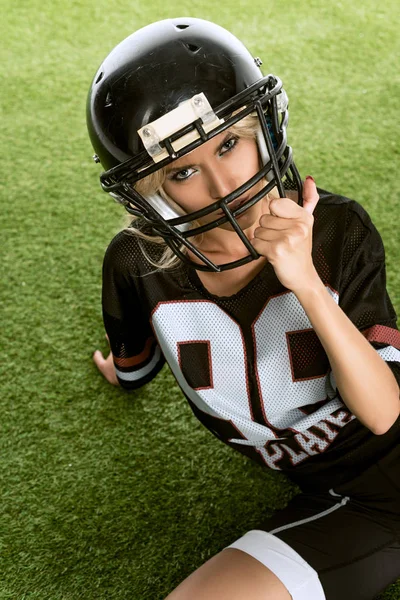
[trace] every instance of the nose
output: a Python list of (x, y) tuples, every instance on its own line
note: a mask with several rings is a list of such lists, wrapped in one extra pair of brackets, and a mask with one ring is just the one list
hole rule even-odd
[(209, 178), (209, 191), (210, 195), (214, 200), (218, 200), (226, 196), (235, 190), (238, 186), (235, 179), (234, 174), (230, 171), (224, 169), (219, 165), (210, 171)]

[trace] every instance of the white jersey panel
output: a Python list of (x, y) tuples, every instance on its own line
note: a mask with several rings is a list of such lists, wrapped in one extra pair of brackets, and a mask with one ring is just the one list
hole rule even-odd
[[(247, 385), (244, 343), (239, 325), (226, 313), (214, 303), (209, 301), (173, 301), (158, 304), (152, 316), (152, 323), (165, 357), (182, 389), (198, 408), (211, 415), (226, 419), (243, 417), (243, 422), (250, 419), (250, 402)], [(209, 342), (213, 380), (213, 388), (196, 390), (189, 386), (181, 371), (178, 355), (178, 344), (191, 341), (196, 342), (200, 341)]]
[[(259, 383), (259, 390), (263, 403), (265, 419), (275, 427), (280, 429), (291, 428), (299, 431), (304, 431), (339, 408), (342, 404), (338, 398), (334, 398), (316, 412), (307, 416), (299, 407), (317, 403), (326, 399), (329, 387), (327, 375), (295, 381), (293, 379), (287, 334), (313, 329), (311, 323), (299, 300), (293, 292), (287, 292), (269, 299), (253, 326), (256, 348), (255, 366)], [(328, 287), (326, 288), (337, 304), (339, 299), (338, 295)]]
[[(262, 448), (267, 441), (281, 439), (267, 424), (256, 423), (252, 418), (249, 394), (245, 346), (240, 325), (212, 301), (171, 301), (160, 303), (153, 312), (152, 323), (165, 357), (183, 391), (200, 410), (213, 416), (231, 421), (244, 437), (230, 440), (235, 443)], [(278, 428), (291, 428), (296, 432), (303, 432), (330, 415), (343, 405), (339, 398), (333, 397), (331, 383), (327, 375), (300, 381), (293, 381), (286, 333), (313, 329), (301, 304), (291, 291), (271, 299), (254, 322), (253, 327), (257, 378), (260, 396), (266, 421)], [(179, 344), (197, 341), (209, 342), (213, 385), (203, 389), (193, 389), (185, 379), (179, 364)], [(327, 396), (333, 398), (312, 414), (306, 415), (299, 407), (323, 401)], [(337, 303), (339, 296), (329, 290)], [(273, 331), (267, 324), (274, 323)]]

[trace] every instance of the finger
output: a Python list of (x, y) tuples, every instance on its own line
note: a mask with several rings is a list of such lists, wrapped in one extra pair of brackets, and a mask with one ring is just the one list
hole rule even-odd
[(270, 241), (263, 240), (258, 238), (254, 238), (250, 241), (253, 247), (259, 255), (266, 257), (270, 261), (272, 257), (274, 249), (274, 243)]
[(266, 229), (277, 230), (282, 231), (290, 228), (291, 224), (287, 218), (283, 218), (268, 214), (265, 214), (261, 216), (259, 223), (260, 226)]
[(316, 185), (314, 180), (311, 176), (307, 176), (304, 182), (303, 187), (303, 207), (308, 213), (312, 214), (319, 200), (319, 196)]
[(271, 242), (277, 240), (283, 240), (281, 231), (278, 231), (270, 229), (266, 229), (263, 227), (258, 227), (260, 228), (256, 228), (254, 232), (254, 236), (251, 241), (255, 240), (253, 239), (258, 239), (264, 241), (269, 241)]
[(269, 209), (272, 216), (284, 218), (288, 219), (289, 218), (299, 218), (302, 214), (302, 208), (297, 203), (290, 199), (285, 197), (286, 198), (276, 198), (271, 201), (269, 205)]

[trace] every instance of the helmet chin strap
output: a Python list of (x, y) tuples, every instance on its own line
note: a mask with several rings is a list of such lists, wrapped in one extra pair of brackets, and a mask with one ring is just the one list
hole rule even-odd
[[(173, 207), (158, 193), (154, 193), (145, 197), (145, 198), (154, 209), (166, 220), (175, 218), (180, 217), (184, 215), (184, 212), (180, 213)], [(185, 231), (189, 229), (189, 223), (182, 224), (175, 227), (180, 231)]]
[[(270, 156), (268, 152), (267, 147), (264, 136), (262, 132), (262, 128), (259, 124), (257, 127), (256, 139), (263, 166), (270, 161)], [(273, 177), (273, 172), (271, 169), (266, 175), (266, 180), (271, 181)]]
[[(183, 216), (184, 212), (180, 213), (173, 207), (158, 193), (154, 193), (145, 197), (151, 206), (166, 220)], [(257, 128), (256, 139), (263, 166), (270, 160), (270, 158), (260, 124)], [(185, 231), (189, 229), (189, 224), (186, 223), (176, 226), (179, 231)], [(272, 170), (267, 173), (266, 178), (270, 182), (273, 177), (273, 172)]]

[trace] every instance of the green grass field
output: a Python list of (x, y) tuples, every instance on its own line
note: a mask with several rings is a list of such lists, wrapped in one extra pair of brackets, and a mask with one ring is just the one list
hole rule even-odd
[[(100, 62), (116, 43), (138, 28), (154, 20), (181, 15), (210, 19), (233, 31), (264, 63), (263, 68), (282, 77), (291, 101), (289, 137), (301, 175), (311, 174), (321, 187), (347, 195), (363, 204), (381, 233), (387, 253), (387, 287), (398, 315), (400, 307), (398, 164), (399, 160), (399, 25), (397, 0), (332, 2), (326, 0), (244, 1), (217, 3), (211, 0), (138, 2), (3, 0), (0, 32), (2, 40), (1, 197), (1, 421), (0, 600), (161, 600), (188, 574), (272, 512), (284, 506), (297, 489), (281, 475), (271, 474), (220, 443), (196, 420), (166, 367), (150, 385), (131, 395), (110, 386), (100, 377), (90, 358), (96, 347), (106, 350), (101, 313), (101, 263), (106, 246), (121, 224), (123, 212), (98, 186), (99, 167), (93, 163), (84, 120), (87, 89)], [(400, 599), (400, 579), (379, 600)]]

